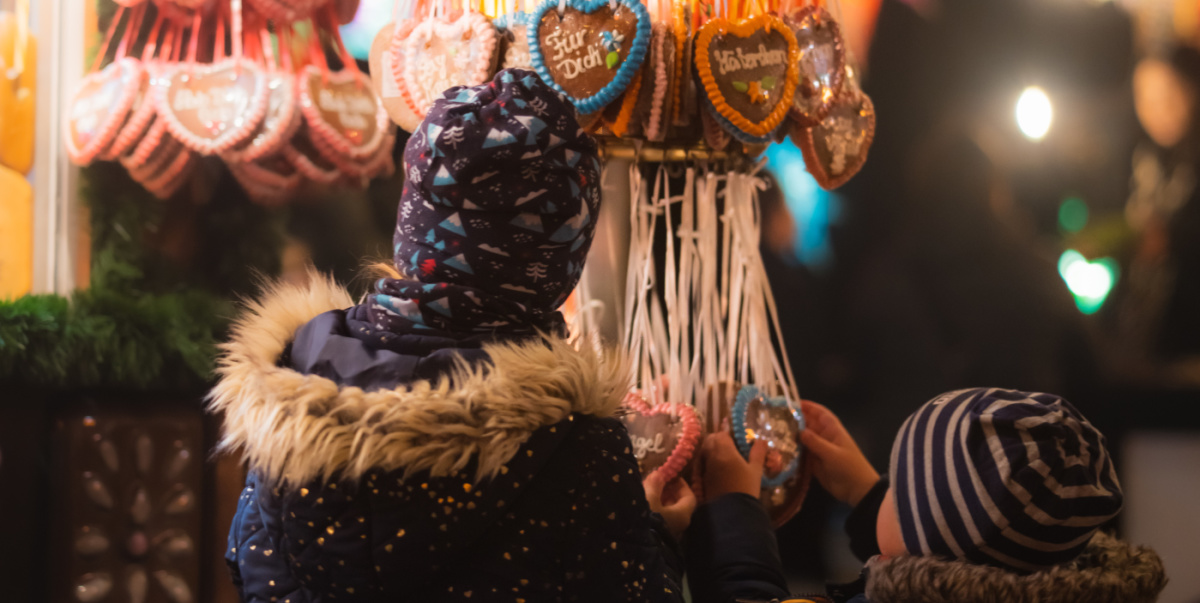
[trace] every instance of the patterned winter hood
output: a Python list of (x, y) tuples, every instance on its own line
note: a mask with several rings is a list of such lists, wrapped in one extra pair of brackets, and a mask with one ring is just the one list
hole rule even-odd
[(1149, 603), (1157, 600), (1167, 581), (1161, 559), (1152, 549), (1130, 545), (1103, 533), (1097, 533), (1084, 551), (1072, 562), (1029, 574), (1019, 574), (994, 567), (920, 556), (907, 556), (890, 559), (874, 558), (867, 564), (866, 596), (873, 603)]
[(472, 367), (465, 362), (439, 382), (419, 381), (407, 387), (368, 392), (279, 365), (281, 356), (298, 329), (319, 314), (354, 305), (347, 292), (326, 278), (315, 275), (307, 287), (278, 284), (270, 286), (259, 300), (251, 303), (235, 325), (231, 341), (224, 345), (219, 371), (220, 380), (210, 396), (209, 409), (225, 417), (219, 451), (241, 451), (250, 467), (266, 484), (303, 485), (315, 480), (357, 480), (370, 471), (400, 471), (405, 475), (428, 470), (431, 477), (449, 476), (473, 467), (475, 482), (495, 476), (536, 430), (567, 420), (572, 413), (605, 417), (613, 414), (630, 386), (626, 366), (614, 356), (574, 347), (561, 339), (547, 338), (516, 344), (488, 344), (484, 348), (491, 361)]

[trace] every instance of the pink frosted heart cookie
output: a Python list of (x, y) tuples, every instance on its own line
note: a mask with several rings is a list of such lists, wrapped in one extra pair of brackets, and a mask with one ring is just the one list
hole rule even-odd
[(291, 74), (283, 72), (269, 72), (268, 77), (268, 106), (266, 114), (258, 129), (248, 141), (225, 152), (224, 157), (227, 162), (239, 162), (248, 163), (277, 152), (288, 142), (300, 125), (300, 112), (297, 105), (295, 79)]
[(330, 73), (309, 65), (302, 74), (300, 105), (312, 139), (351, 159), (362, 159), (372, 156), (382, 143), (388, 128), (389, 117), (374, 93), (368, 77), (356, 70), (346, 70)]
[(404, 88), (408, 91), (419, 113), (423, 114), (444, 91), (454, 86), (483, 84), (488, 81), (494, 72), (498, 45), (498, 34), (490, 20), (482, 14), (467, 10), (452, 22), (432, 17), (420, 21), (407, 37), (402, 62)]
[(230, 58), (213, 64), (185, 64), (162, 76), (163, 84), (157, 87), (159, 116), (164, 119), (171, 134), (186, 146), (199, 153), (206, 155), (218, 154), (247, 141), (258, 128), (266, 114), (268, 102), (268, 79), (260, 67), (245, 59)]
[(637, 393), (630, 393), (622, 404), (625, 412), (621, 419), (628, 431), (633, 445), (632, 451), (644, 479), (653, 471), (659, 471), (664, 481), (669, 482), (681, 473), (691, 459), (701, 437), (701, 426), (695, 409), (687, 404), (665, 403), (650, 406), (646, 398)]
[(78, 165), (87, 165), (111, 145), (125, 122), (141, 88), (145, 75), (141, 62), (132, 58), (123, 58), (84, 78), (78, 87), (68, 106), (65, 125), (67, 153), (71, 160)]

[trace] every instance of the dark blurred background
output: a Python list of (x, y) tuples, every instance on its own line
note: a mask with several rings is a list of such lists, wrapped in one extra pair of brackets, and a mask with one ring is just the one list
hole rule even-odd
[[(1107, 434), (1129, 496), (1120, 528), (1126, 537), (1159, 547), (1173, 580), (1163, 601), (1200, 601), (1200, 585), (1185, 570), (1200, 566), (1200, 554), (1190, 550), (1200, 531), (1193, 514), (1200, 456), (1200, 139), (1197, 126), (1200, 56), (1191, 46), (1198, 3), (1017, 0), (844, 3), (849, 45), (857, 51), (864, 86), (878, 113), (875, 143), (862, 173), (833, 194), (820, 191), (802, 170), (800, 154), (782, 144), (768, 152), (778, 186), (764, 195), (764, 253), (780, 309), (789, 353), (805, 395), (838, 411), (878, 469), (886, 469), (893, 435), (909, 412), (938, 393), (962, 387), (991, 386), (1061, 393)], [(849, 578), (857, 566), (836, 556), (842, 510), (819, 497), (780, 537), (796, 576)]]

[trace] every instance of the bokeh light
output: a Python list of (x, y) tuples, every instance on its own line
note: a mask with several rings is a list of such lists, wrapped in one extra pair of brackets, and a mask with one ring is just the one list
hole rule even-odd
[(1053, 109), (1049, 98), (1040, 87), (1029, 87), (1024, 90), (1018, 100), (1016, 107), (1016, 118), (1018, 126), (1023, 134), (1031, 140), (1038, 141), (1044, 138), (1050, 129), (1053, 117)]
[(374, 37), (383, 26), (391, 21), (393, 7), (392, 3), (385, 0), (361, 0), (357, 13), (353, 21), (341, 27), (340, 31), (344, 42), (350, 54), (359, 60), (367, 60)]
[(1066, 199), (1060, 204), (1058, 215), (1058, 223), (1063, 232), (1068, 233), (1079, 233), (1086, 225), (1089, 218), (1089, 210), (1087, 205), (1081, 198), (1072, 196)]
[(1089, 261), (1076, 250), (1068, 249), (1059, 258), (1058, 269), (1068, 288), (1074, 295), (1078, 309), (1085, 314), (1092, 314), (1100, 309), (1116, 283), (1118, 270), (1115, 260), (1107, 257)]
[(839, 214), (839, 200), (835, 195), (820, 188), (813, 177), (807, 172), (801, 151), (789, 140), (770, 146), (766, 153), (767, 167), (776, 177), (788, 207), (796, 221), (797, 231), (796, 258), (811, 269), (821, 271), (831, 267), (833, 258), (830, 236), (830, 226), (836, 222)]

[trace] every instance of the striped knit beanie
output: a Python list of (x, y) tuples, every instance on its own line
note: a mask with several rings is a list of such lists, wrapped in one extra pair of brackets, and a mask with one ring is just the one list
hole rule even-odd
[(1122, 491), (1103, 437), (1068, 401), (1050, 394), (979, 388), (951, 392), (932, 399), (907, 419), (897, 436), (891, 454), (890, 476), (905, 548), (912, 554), (944, 557), (1021, 572), (1037, 571), (1073, 559), (1083, 550), (1098, 527), (1116, 515), (1122, 507)]

